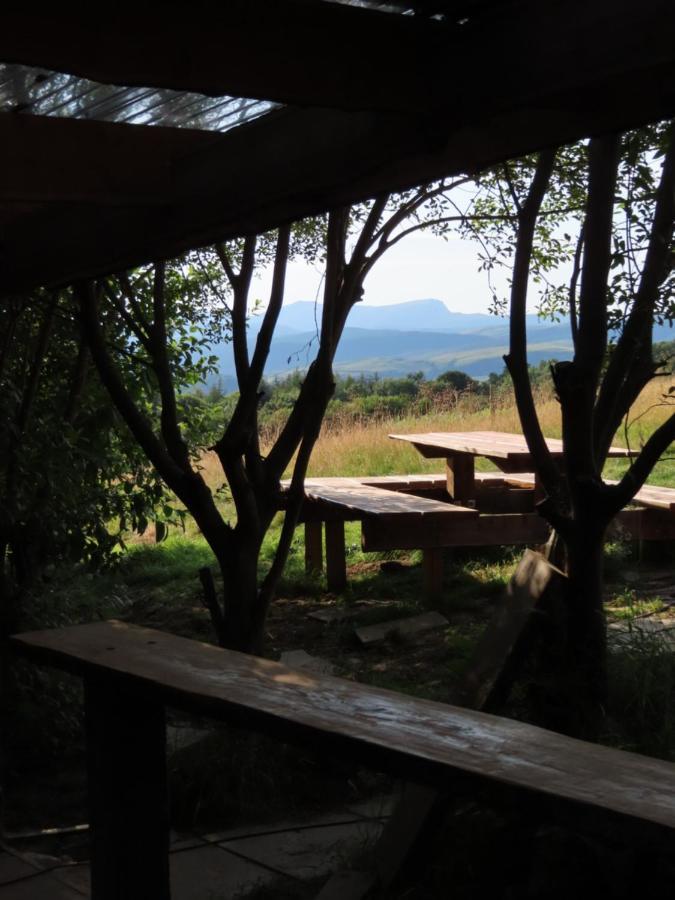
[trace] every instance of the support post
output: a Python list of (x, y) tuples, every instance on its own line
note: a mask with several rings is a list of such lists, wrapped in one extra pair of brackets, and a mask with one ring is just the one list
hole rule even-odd
[(457, 453), (447, 458), (446, 464), (447, 486), (448, 493), (453, 500), (459, 503), (465, 503), (476, 498), (475, 477), (475, 461), (473, 455), (466, 453)]
[(432, 604), (442, 596), (443, 568), (443, 552), (442, 548), (425, 548), (423, 551), (423, 565), (425, 592), (427, 603)]
[(170, 900), (169, 865), (169, 826), (166, 760), (166, 736), (164, 707), (160, 704), (145, 700), (111, 682), (87, 680), (85, 684), (85, 702), (90, 820), (92, 826), (91, 897), (95, 900)]
[(344, 521), (327, 521), (325, 525), (326, 539), (326, 573), (328, 590), (335, 593), (343, 591), (346, 586), (346, 567), (345, 544)]
[(312, 573), (320, 573), (323, 568), (322, 524), (320, 521), (307, 521), (305, 525), (305, 570), (307, 574)]

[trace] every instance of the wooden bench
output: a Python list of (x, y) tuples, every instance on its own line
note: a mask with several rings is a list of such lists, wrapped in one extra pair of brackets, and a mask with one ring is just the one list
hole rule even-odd
[(443, 790), (460, 774), (471, 784), (519, 792), (521, 800), (552, 802), (582, 812), (603, 811), (619, 822), (642, 822), (671, 838), (675, 824), (675, 766), (665, 762), (568, 738), (530, 725), (306, 671), (296, 671), (278, 663), (225, 650), (152, 630), (111, 621), (14, 636), (15, 650), (37, 663), (52, 665), (84, 679), (92, 837), (92, 900), (167, 900), (170, 896), (168, 859), (169, 831), (165, 744), (165, 706), (169, 706), (223, 720), (279, 739), (326, 750), (407, 779)]
[[(321, 571), (323, 562), (322, 543), (322, 528), (325, 527), (327, 584), (330, 591), (342, 591), (346, 584), (346, 567), (344, 525), (345, 521), (362, 521), (363, 534), (376, 523), (380, 529), (394, 528), (408, 534), (436, 535), (439, 541), (452, 529), (478, 517), (477, 510), (421, 495), (412, 492), (444, 492), (445, 476), (418, 476), (412, 475), (357, 478), (310, 478), (305, 480), (305, 499), (299, 518), (305, 525), (305, 560), (307, 570)], [(415, 544), (415, 548), (423, 550), (427, 593), (432, 597), (440, 591), (439, 560), (435, 544)], [(285, 481), (282, 490), (289, 485)]]

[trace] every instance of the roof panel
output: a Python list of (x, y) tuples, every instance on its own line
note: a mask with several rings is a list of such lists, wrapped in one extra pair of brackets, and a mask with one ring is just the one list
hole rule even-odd
[(15, 112), (25, 114), (106, 121), (155, 126), (163, 126), (223, 132), (250, 121), (280, 106), (269, 101), (225, 96), (215, 98), (196, 93), (154, 88), (131, 87), (103, 84), (76, 76), (18, 64), (0, 64), (0, 112)]

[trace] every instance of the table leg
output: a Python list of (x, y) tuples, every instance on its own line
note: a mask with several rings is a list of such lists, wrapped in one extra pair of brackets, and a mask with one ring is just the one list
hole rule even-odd
[(344, 521), (327, 521), (325, 525), (326, 545), (326, 574), (328, 590), (334, 593), (342, 592), (346, 586), (346, 559)]
[(323, 533), (322, 522), (318, 521), (307, 521), (305, 524), (305, 569), (306, 573), (321, 573), (323, 566)]
[(447, 489), (451, 498), (458, 503), (465, 503), (470, 500), (475, 500), (476, 495), (475, 486), (475, 473), (474, 458), (471, 454), (457, 453), (447, 458), (446, 463)]

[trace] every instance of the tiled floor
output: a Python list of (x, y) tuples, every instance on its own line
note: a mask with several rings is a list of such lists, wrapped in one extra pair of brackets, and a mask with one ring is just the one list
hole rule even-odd
[[(176, 900), (224, 900), (235, 894), (243, 898), (248, 889), (281, 881), (311, 880), (348, 866), (350, 860), (376, 839), (391, 808), (392, 798), (380, 798), (328, 815), (315, 817), (310, 821), (290, 821), (193, 836), (177, 836), (172, 844), (171, 857), (172, 897)], [(15, 855), (11, 852), (0, 852), (0, 900), (81, 900), (89, 895), (89, 873), (87, 865), (64, 865), (64, 860), (31, 854)]]

